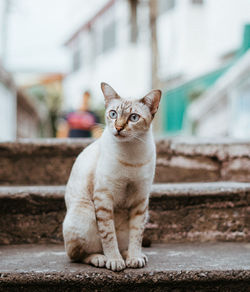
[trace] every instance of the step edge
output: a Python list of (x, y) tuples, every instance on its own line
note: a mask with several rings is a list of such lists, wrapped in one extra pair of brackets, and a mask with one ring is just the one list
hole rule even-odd
[[(244, 194), (250, 192), (250, 183), (232, 182), (210, 182), (208, 183), (185, 183), (181, 184), (175, 183), (157, 184), (153, 184), (150, 197), (174, 197), (203, 196), (222, 196), (236, 194)], [(13, 198), (30, 196), (32, 195), (40, 197), (64, 197), (66, 186), (62, 185), (52, 186), (43, 186), (0, 186), (0, 199), (7, 197), (13, 197)]]
[(179, 271), (173, 270), (143, 271), (134, 273), (134, 269), (126, 269), (125, 271), (117, 273), (112, 272), (105, 269), (98, 269), (98, 271), (93, 268), (93, 271), (75, 272), (37, 272), (33, 271), (27, 272), (0, 272), (0, 288), (3, 283), (7, 283), (11, 280), (18, 283), (47, 282), (59, 281), (57, 280), (68, 282), (69, 280), (78, 282), (81, 281), (91, 282), (94, 280), (98, 282), (108, 281), (109, 282), (114, 280), (120, 284), (136, 283), (140, 280), (140, 284), (150, 282), (155, 282), (155, 280), (163, 282), (172, 282), (191, 281), (195, 282), (230, 281), (250, 281), (250, 269), (232, 270), (225, 270), (221, 269), (213, 270), (185, 270)]

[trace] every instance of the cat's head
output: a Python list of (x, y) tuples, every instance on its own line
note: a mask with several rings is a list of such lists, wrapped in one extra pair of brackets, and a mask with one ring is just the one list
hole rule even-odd
[(120, 141), (130, 141), (134, 139), (140, 140), (140, 136), (141, 136), (150, 129), (151, 123), (158, 109), (159, 104), (161, 97), (161, 90), (153, 90), (146, 95), (145, 97), (137, 99), (127, 99), (121, 98), (111, 86), (106, 83), (101, 83), (101, 88), (104, 95), (105, 101), (105, 109), (106, 107), (105, 115), (106, 123), (109, 130), (116, 139)]

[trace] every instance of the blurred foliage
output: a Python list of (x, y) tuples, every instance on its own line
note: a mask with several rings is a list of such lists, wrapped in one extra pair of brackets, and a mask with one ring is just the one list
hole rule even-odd
[(42, 120), (41, 125), (41, 137), (49, 136), (56, 137), (57, 127), (57, 122), (63, 101), (62, 96), (61, 82), (54, 82), (50, 84), (38, 84), (31, 86), (26, 89), (28, 94), (30, 95), (36, 104), (37, 108)]

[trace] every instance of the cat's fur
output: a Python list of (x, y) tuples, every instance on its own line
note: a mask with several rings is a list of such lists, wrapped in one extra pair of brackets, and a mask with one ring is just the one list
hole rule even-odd
[[(67, 213), (63, 225), (63, 233), (67, 254), (73, 260), (91, 264), (98, 267), (105, 267), (114, 271), (119, 271), (126, 267), (137, 268), (142, 267), (147, 263), (147, 258), (141, 251), (142, 238), (147, 215), (149, 195), (155, 169), (155, 145), (152, 133), (151, 123), (158, 108), (161, 96), (161, 90), (153, 90), (142, 99), (132, 100), (120, 98), (113, 88), (102, 82), (101, 87), (105, 98), (106, 112), (106, 127), (101, 138), (90, 145), (80, 154), (74, 164), (66, 189), (65, 197), (67, 209)], [(129, 120), (132, 113), (137, 113), (140, 117), (137, 122)], [(118, 118), (112, 119), (109, 115), (111, 110), (115, 110)]]

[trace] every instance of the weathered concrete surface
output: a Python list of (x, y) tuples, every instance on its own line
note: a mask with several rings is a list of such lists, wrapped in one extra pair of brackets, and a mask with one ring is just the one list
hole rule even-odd
[(152, 230), (147, 229), (145, 233), (152, 241), (161, 242), (182, 242), (189, 241), (193, 242), (220, 241), (250, 241), (249, 231), (250, 227), (249, 205), (250, 199), (250, 183), (216, 182), (218, 183), (193, 183), (165, 184), (155, 185), (152, 194), (150, 202), (150, 217), (149, 222), (159, 227)]
[[(154, 242), (193, 242), (197, 241), (201, 242), (210, 241), (250, 241), (249, 231), (250, 227), (249, 213), (250, 191), (250, 183), (216, 182), (218, 183), (193, 183), (171, 184), (157, 184), (153, 185), (150, 201), (150, 216), (149, 223), (145, 232), (146, 237), (151, 239)], [(0, 187), (0, 244), (21, 243), (57, 243), (62, 241), (62, 222), (65, 215), (64, 192), (65, 186), (36, 186), (6, 187)]]
[(249, 291), (250, 277), (250, 259), (249, 254), (250, 248), (250, 244), (234, 243), (218, 243), (216, 244), (179, 244), (157, 245), (144, 250), (149, 259), (148, 265), (142, 269), (125, 269), (124, 271), (117, 273), (102, 269), (95, 268), (84, 264), (70, 263), (61, 245), (34, 245), (4, 246), (0, 247), (0, 257), (1, 261), (0, 270), (0, 291), (97, 291), (174, 291), (207, 291), (235, 291), (236, 287), (239, 291)]
[[(194, 140), (189, 139), (186, 141), (175, 139), (171, 140), (166, 139), (157, 141), (157, 162), (155, 182), (174, 182), (219, 181), (228, 180), (246, 182), (250, 182), (250, 141), (245, 141), (240, 142), (229, 140), (214, 141)], [(77, 155), (93, 140), (89, 139), (46, 139), (42, 140), (20, 140), (15, 143), (0, 143), (0, 185), (56, 185), (65, 184), (68, 178), (73, 163)]]
[(0, 244), (21, 243), (26, 243), (47, 242), (56, 243), (62, 241), (62, 224), (65, 214), (65, 205), (64, 198), (65, 186), (26, 186), (15, 187), (0, 187)]
[(250, 141), (239, 141), (228, 139), (212, 140), (189, 138), (187, 139), (159, 140), (157, 143), (157, 157), (156, 182), (177, 182), (218, 181), (223, 181), (228, 180), (235, 181), (250, 182)]
[(67, 139), (63, 140), (57, 139), (49, 139), (33, 140), (25, 139), (18, 142), (8, 143), (0, 143), (0, 185), (56, 185), (65, 184), (68, 179), (72, 165), (78, 154), (93, 140), (89, 139)]

